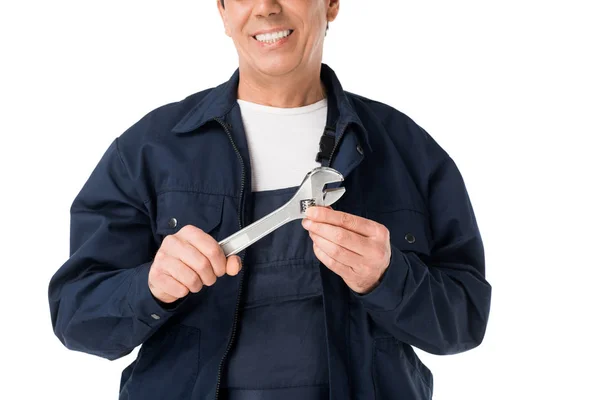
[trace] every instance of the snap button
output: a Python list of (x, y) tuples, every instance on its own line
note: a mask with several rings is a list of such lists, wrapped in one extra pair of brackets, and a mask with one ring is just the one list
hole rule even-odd
[(171, 228), (175, 228), (177, 225), (177, 219), (175, 218), (170, 218), (168, 222), (169, 227)]
[(356, 149), (362, 156), (363, 154), (363, 150), (361, 146), (359, 145), (357, 145)]
[(160, 318), (160, 316), (156, 314), (151, 314), (151, 317), (156, 320), (159, 320)]
[(407, 242), (412, 244), (413, 243), (417, 240), (416, 239), (414, 235), (410, 233), (408, 233), (405, 235), (405, 239)]

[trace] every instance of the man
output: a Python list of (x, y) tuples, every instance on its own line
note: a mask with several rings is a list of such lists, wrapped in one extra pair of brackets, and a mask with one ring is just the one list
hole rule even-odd
[[(433, 377), (413, 351), (413, 346), (435, 354), (452, 354), (475, 348), (484, 338), (492, 291), (485, 279), (483, 245), (465, 185), (453, 160), (426, 132), (405, 115), (384, 104), (344, 91), (333, 70), (322, 62), (323, 41), (329, 24), (338, 14), (340, 0), (217, 0), (227, 35), (231, 36), (239, 55), (239, 67), (228, 82), (152, 111), (118, 138), (109, 147), (72, 205), (71, 256), (50, 281), (49, 296), (54, 332), (67, 348), (116, 360), (142, 344), (136, 360), (123, 371), (119, 399), (432, 399)], [(217, 242), (288, 202), (306, 173), (316, 166), (328, 166), (342, 173), (346, 194), (331, 207), (312, 207), (307, 218), (284, 225), (240, 253), (227, 258)]]

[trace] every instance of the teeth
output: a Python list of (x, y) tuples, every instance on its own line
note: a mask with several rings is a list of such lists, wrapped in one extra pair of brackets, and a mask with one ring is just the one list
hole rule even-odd
[(273, 43), (281, 39), (290, 35), (291, 34), (291, 30), (285, 30), (285, 31), (263, 34), (256, 35), (255, 38), (259, 41), (265, 43)]

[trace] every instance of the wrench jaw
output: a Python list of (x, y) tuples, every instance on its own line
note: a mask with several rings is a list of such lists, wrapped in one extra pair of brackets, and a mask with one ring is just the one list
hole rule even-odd
[(343, 175), (335, 169), (327, 167), (320, 167), (313, 169), (310, 174), (310, 178), (313, 190), (323, 192), (323, 187), (327, 184), (332, 183), (336, 183), (344, 181)]
[(311, 177), (312, 181), (313, 197), (315, 200), (315, 205), (322, 206), (329, 206), (339, 199), (345, 193), (345, 188), (342, 187), (325, 189), (325, 185), (332, 183), (337, 183), (345, 181), (342, 174), (331, 168), (324, 167), (320, 172), (316, 173)]
[(322, 203), (324, 204), (319, 204), (325, 206), (329, 206), (336, 202), (337, 201), (342, 197), (346, 190), (345, 187), (339, 187), (337, 188), (329, 189), (325, 189), (323, 198)]
[(325, 185), (331, 183), (338, 183), (344, 180), (342, 174), (334, 169), (326, 167), (317, 167), (307, 174), (295, 198), (300, 203), (299, 218), (304, 218), (306, 210), (311, 206), (329, 206), (339, 199), (345, 193), (345, 188), (341, 187), (336, 188), (324, 189)]

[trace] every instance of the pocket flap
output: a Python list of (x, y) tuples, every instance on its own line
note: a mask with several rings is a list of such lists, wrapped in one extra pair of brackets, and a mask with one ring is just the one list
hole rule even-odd
[(157, 198), (157, 223), (156, 232), (162, 235), (166, 235), (173, 234), (186, 225), (192, 225), (200, 229), (206, 233), (210, 232), (218, 226), (222, 218), (223, 196), (195, 192), (183, 191), (168, 191), (160, 194)]
[(408, 209), (398, 209), (391, 211), (385, 211), (367, 210), (367, 218), (374, 220), (386, 226), (390, 232), (390, 242), (402, 251), (411, 251), (423, 254), (430, 255), (430, 249), (431, 237), (428, 217), (423, 213), (416, 210)]

